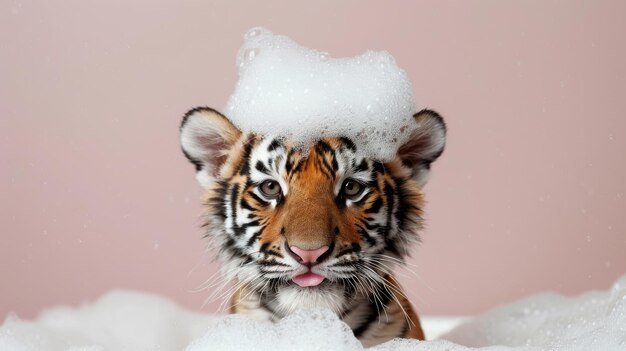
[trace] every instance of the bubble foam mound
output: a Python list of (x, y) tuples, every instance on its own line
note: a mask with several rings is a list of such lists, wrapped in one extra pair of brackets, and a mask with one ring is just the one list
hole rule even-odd
[(238, 350), (274, 351), (279, 350), (363, 350), (363, 346), (354, 336), (350, 328), (332, 312), (328, 310), (313, 309), (309, 310), (302, 310), (286, 317), (275, 324), (261, 324), (241, 315), (227, 316), (203, 337), (195, 341), (188, 347), (186, 351), (229, 350), (234, 348), (233, 340), (237, 340), (236, 346)]
[[(42, 351), (163, 350), (211, 351), (216, 350), (269, 350), (274, 351), (289, 350), (402, 351), (468, 351), (473, 350), (496, 351), (622, 351), (626, 350), (626, 276), (622, 276), (607, 292), (592, 292), (573, 298), (562, 297), (555, 294), (542, 294), (527, 298), (472, 319), (442, 337), (446, 340), (423, 341), (404, 339), (396, 339), (366, 350), (355, 337), (349, 327), (328, 310), (301, 310), (275, 324), (260, 323), (241, 315), (220, 316), (195, 313), (183, 309), (166, 299), (149, 294), (125, 291), (112, 291), (93, 303), (76, 308), (58, 307), (45, 311), (35, 321), (25, 321), (10, 315), (0, 327), (0, 351)], [(424, 318), (424, 326), (428, 336), (428, 318)]]
[(474, 347), (489, 345), (507, 345), (522, 350), (579, 351), (597, 350), (608, 351), (626, 351), (626, 274), (613, 284), (612, 288), (607, 291), (592, 291), (573, 298), (564, 297), (553, 293), (538, 294), (498, 308), (456, 328), (442, 337), (451, 341)]
[(202, 314), (185, 310), (166, 298), (150, 294), (125, 290), (112, 290), (94, 302), (86, 303), (79, 307), (58, 306), (43, 311), (36, 320), (30, 321), (22, 320), (14, 315), (8, 315), (0, 327), (0, 351), (125, 351), (158, 350), (183, 350), (190, 341), (203, 335), (207, 328), (217, 323), (219, 316)]
[(370, 157), (385, 161), (394, 158), (397, 150), (407, 139), (413, 127), (412, 116), (417, 112), (411, 84), (405, 71), (397, 66), (394, 59), (389, 53), (368, 51), (359, 56), (347, 58), (332, 58), (326, 53), (302, 47), (286, 36), (275, 35), (263, 28), (253, 28), (244, 35), (244, 43), (238, 52), (237, 63), (239, 70), (239, 79), (226, 107), (225, 115), (244, 132), (253, 132), (261, 135), (286, 137), (303, 146), (307, 145), (321, 137), (334, 136), (345, 136), (355, 141), (359, 150)]

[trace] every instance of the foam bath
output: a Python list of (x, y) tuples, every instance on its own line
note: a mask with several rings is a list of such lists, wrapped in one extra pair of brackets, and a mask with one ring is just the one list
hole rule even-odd
[[(179, 307), (169, 300), (152, 294), (126, 291), (113, 291), (92, 303), (86, 303), (79, 307), (56, 307), (43, 311), (37, 319), (30, 321), (20, 319), (16, 316), (8, 316), (0, 328), (0, 350), (6, 351), (149, 350), (180, 350), (197, 351), (220, 350), (334, 350), (359, 351), (364, 349), (352, 334), (351, 330), (332, 313), (326, 310), (303, 310), (273, 325), (256, 322), (242, 315), (227, 316), (196, 313)], [(604, 291), (594, 291), (572, 298), (551, 294), (542, 294), (526, 298), (472, 319), (443, 336), (441, 340), (425, 341), (397, 339), (369, 349), (401, 351), (407, 350), (454, 351), (478, 350), (493, 351), (515, 350), (520, 351), (589, 351), (593, 350), (612, 351), (626, 350), (626, 276), (622, 276), (611, 288)], [(428, 332), (428, 318), (425, 325)]]

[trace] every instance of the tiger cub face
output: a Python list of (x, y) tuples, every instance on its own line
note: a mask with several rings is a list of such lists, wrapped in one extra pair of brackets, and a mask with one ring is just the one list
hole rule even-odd
[(276, 311), (283, 315), (303, 307), (327, 307), (339, 314), (346, 310), (354, 294), (364, 294), (380, 288), (381, 282), (410, 251), (411, 244), (419, 240), (418, 233), (422, 225), (423, 194), (420, 189), (426, 182), (431, 164), (444, 150), (446, 128), (442, 118), (433, 111), (425, 110), (415, 114), (412, 137), (399, 149), (395, 160), (381, 162), (361, 153), (353, 141), (344, 137), (321, 138), (305, 149), (280, 136), (264, 136), (241, 132), (224, 116), (209, 108), (195, 108), (184, 117), (181, 127), (181, 143), (184, 154), (195, 165), (197, 179), (207, 191), (205, 200), (207, 236), (211, 237), (226, 276), (237, 280), (239, 285), (252, 294), (270, 297)]

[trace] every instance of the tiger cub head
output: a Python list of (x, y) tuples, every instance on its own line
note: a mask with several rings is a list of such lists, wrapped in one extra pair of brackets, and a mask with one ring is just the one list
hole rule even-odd
[(182, 149), (185, 155), (195, 166), (197, 180), (206, 190), (205, 202), (207, 235), (216, 249), (224, 273), (252, 292), (272, 297), (285, 314), (302, 307), (326, 307), (338, 312), (348, 304), (351, 296), (362, 290), (375, 289), (380, 280), (409, 254), (412, 243), (419, 241), (424, 200), (421, 188), (427, 181), (431, 163), (442, 154), (445, 143), (446, 129), (443, 119), (434, 111), (424, 110), (414, 115), (411, 138), (401, 146), (394, 160), (382, 162), (361, 153), (353, 140), (342, 136), (322, 138), (305, 148), (279, 135), (272, 136), (243, 133), (224, 116), (215, 110), (203, 107), (191, 110), (184, 117), (180, 128)]

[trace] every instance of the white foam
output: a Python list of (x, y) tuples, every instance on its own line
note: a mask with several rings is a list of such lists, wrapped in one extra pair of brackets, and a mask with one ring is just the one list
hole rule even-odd
[(143, 293), (120, 290), (114, 290), (105, 295), (92, 304), (85, 304), (78, 308), (60, 306), (46, 310), (34, 321), (24, 321), (15, 316), (8, 316), (0, 329), (0, 351), (23, 351), (110, 350), (183, 350), (190, 341), (203, 335), (207, 328), (217, 322), (218, 316), (195, 313), (185, 310), (165, 298)]
[(470, 346), (481, 346), (499, 344), (515, 347), (534, 347), (540, 349), (559, 351), (614, 350), (626, 350), (626, 276), (622, 276), (607, 292), (590, 292), (574, 298), (567, 298), (551, 293), (536, 295), (494, 310), (463, 325), (443, 337)]
[[(10, 315), (0, 328), (0, 351), (44, 350), (52, 351), (149, 350), (184, 350), (193, 351), (216, 350), (335, 350), (358, 351), (364, 350), (348, 327), (328, 310), (302, 310), (275, 324), (262, 324), (240, 315), (223, 316), (203, 315), (187, 311), (167, 300), (149, 294), (123, 291), (113, 291), (92, 304), (86, 304), (78, 308), (58, 307), (44, 312), (35, 321), (24, 321)], [(594, 350), (613, 351), (626, 350), (626, 275), (607, 291), (588, 293), (575, 298), (568, 298), (552, 294), (537, 295), (498, 309), (469, 321), (443, 337), (449, 340), (421, 341), (397, 339), (370, 349), (374, 351), (457, 351), (480, 350), (488, 351), (523, 350), (585, 351)]]
[(361, 151), (370, 156), (382, 160), (392, 159), (400, 145), (406, 141), (414, 126), (412, 115), (417, 112), (411, 84), (404, 70), (397, 66), (394, 59), (389, 53), (368, 51), (359, 56), (348, 58), (332, 58), (326, 53), (304, 48), (287, 37), (275, 35), (263, 28), (254, 28), (244, 36), (245, 40), (238, 54), (239, 80), (224, 112), (242, 131), (275, 136), (284, 136), (305, 144), (309, 143), (322, 136), (346, 136), (354, 140)]
[(280, 350), (363, 350), (363, 347), (346, 324), (339, 320), (335, 314), (328, 310), (313, 309), (311, 310), (302, 310), (285, 318), (274, 325), (257, 323), (243, 316), (231, 316), (224, 319), (203, 337), (195, 341), (188, 347), (186, 351), (231, 350), (235, 344), (239, 350), (271, 351)]

